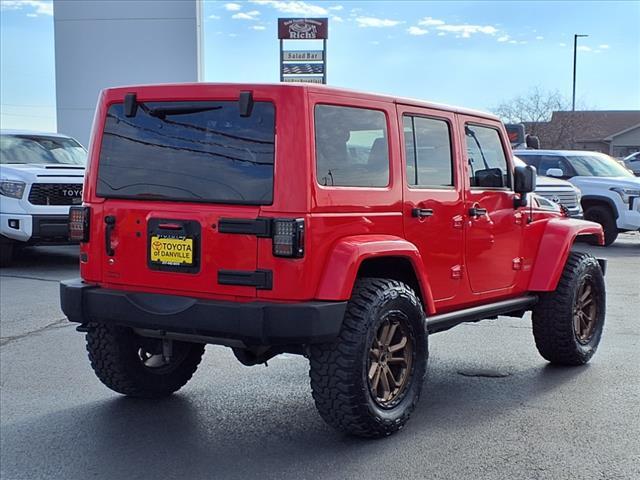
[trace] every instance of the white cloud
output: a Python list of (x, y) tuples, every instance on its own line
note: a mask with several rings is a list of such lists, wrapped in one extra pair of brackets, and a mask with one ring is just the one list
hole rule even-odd
[(428, 30), (415, 26), (412, 26), (407, 29), (407, 31), (410, 35), (419, 36), (423, 35), (428, 34)]
[(344, 19), (342, 17), (333, 15), (331, 18), (332, 20), (340, 23), (344, 22)]
[(378, 41), (374, 41), (376, 40), (368, 42), (372, 45), (378, 45), (381, 43)]
[(480, 33), (493, 36), (498, 33), (498, 29), (494, 27), (489, 25), (485, 26), (473, 25), (463, 25), (445, 24), (443, 25), (436, 26), (436, 29), (450, 33), (455, 33), (464, 38), (469, 38), (473, 34)]
[(593, 50), (590, 47), (586, 46), (578, 46), (577, 50), (579, 51), (590, 52)]
[(242, 5), (235, 3), (226, 3), (224, 6), (224, 8), (228, 11), (238, 11), (242, 9)]
[(438, 31), (437, 36), (444, 36), (447, 34), (444, 32), (439, 32)]
[(262, 25), (254, 25), (250, 27), (251, 29), (259, 31), (262, 31), (266, 29), (266, 27)]
[(536, 36), (536, 38), (535, 36), (536, 40), (542, 40), (545, 38), (542, 36)]
[(341, 5), (337, 5), (335, 6), (329, 7), (329, 10), (339, 11), (343, 10), (343, 6)]
[(257, 18), (260, 14), (260, 12), (256, 10), (252, 10), (254, 11), (244, 12), (240, 12), (233, 15), (232, 16), (233, 19), (246, 20), (257, 20)]
[(509, 40), (509, 42), (507, 43), (511, 44), (515, 44), (519, 43), (515, 40)]
[(422, 26), (431, 26), (444, 25), (445, 23), (444, 21), (430, 17), (425, 17), (417, 23)]
[(209, 19), (217, 20), (221, 18), (220, 16), (213, 14), (208, 16)]
[(500, 36), (497, 40), (499, 42), (507, 42), (510, 38), (510, 36), (508, 35), (502, 35), (504, 36)]
[(228, 36), (231, 37), (236, 37), (239, 35), (235, 33), (229, 33)]
[(565, 43), (559, 43), (558, 45), (561, 47), (565, 47), (568, 45)]
[(607, 44), (602, 44), (597, 48), (604, 50), (606, 50), (610, 48), (611, 47)]
[(359, 27), (373, 27), (377, 28), (392, 27), (396, 26), (402, 23), (401, 21), (371, 17), (358, 17), (355, 19)]
[(2, 0), (0, 3), (0, 10), (20, 10), (25, 7), (29, 7), (36, 10), (27, 14), (30, 17), (35, 17), (42, 15), (53, 16), (53, 3), (49, 0)]
[(320, 6), (307, 3), (303, 1), (290, 1), (268, 0), (250, 0), (253, 4), (270, 6), (282, 13), (304, 16), (322, 15), (326, 15), (329, 13), (327, 9)]

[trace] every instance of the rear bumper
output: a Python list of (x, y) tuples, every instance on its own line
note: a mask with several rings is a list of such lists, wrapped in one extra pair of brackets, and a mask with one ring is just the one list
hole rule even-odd
[(223, 345), (225, 339), (239, 341), (247, 345), (289, 345), (326, 342), (336, 338), (340, 331), (347, 302), (315, 301), (296, 303), (251, 302), (247, 303), (216, 301), (186, 297), (111, 290), (83, 283), (80, 279), (61, 282), (60, 286), (61, 308), (70, 321), (85, 324), (94, 322), (115, 324), (135, 328), (196, 335), (220, 339)]

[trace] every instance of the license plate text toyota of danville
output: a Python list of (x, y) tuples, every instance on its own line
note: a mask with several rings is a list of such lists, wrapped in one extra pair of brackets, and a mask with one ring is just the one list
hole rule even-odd
[(151, 237), (150, 261), (157, 264), (178, 266), (181, 265), (193, 266), (193, 239), (182, 236), (180, 237), (174, 237), (163, 235), (155, 235)]

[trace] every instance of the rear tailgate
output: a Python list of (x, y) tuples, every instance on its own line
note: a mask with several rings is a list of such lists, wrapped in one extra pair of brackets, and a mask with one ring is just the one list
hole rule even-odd
[(101, 223), (92, 227), (94, 255), (97, 241), (103, 282), (108, 284), (151, 290), (254, 297), (258, 288), (267, 288), (271, 278), (264, 272), (257, 271), (257, 236), (252, 231), (262, 207), (273, 203), (273, 179), (275, 148), (275, 102), (256, 96), (248, 112), (240, 105), (239, 90), (217, 97), (215, 90), (209, 92), (209, 98), (197, 100), (174, 99), (175, 90), (169, 88), (164, 95), (172, 99), (154, 98), (146, 99), (144, 94), (104, 105), (105, 116), (100, 149), (92, 153), (95, 182), (88, 195), (95, 205), (92, 221)]
[[(252, 222), (258, 215), (258, 207), (199, 205), (139, 202), (110, 199), (104, 205), (104, 249), (101, 255), (105, 282), (127, 286), (148, 287), (163, 290), (209, 293), (238, 296), (256, 296), (256, 287), (249, 285), (238, 285), (243, 281), (237, 277), (245, 276), (248, 284), (254, 278), (257, 264), (257, 237), (252, 235), (240, 235), (221, 232), (219, 227), (243, 219)], [(107, 221), (112, 222), (110, 230)]]

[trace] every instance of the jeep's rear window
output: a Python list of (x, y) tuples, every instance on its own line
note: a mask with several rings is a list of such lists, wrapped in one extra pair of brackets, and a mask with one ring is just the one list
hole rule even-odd
[(273, 185), (275, 129), (275, 107), (271, 102), (255, 102), (250, 115), (242, 118), (238, 101), (201, 102), (157, 102), (139, 103), (134, 116), (126, 117), (123, 104), (114, 104), (108, 109), (101, 147), (98, 175), (97, 194), (101, 197), (265, 205), (272, 203)]

